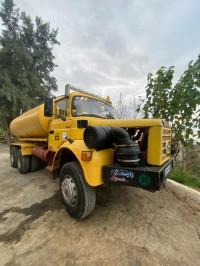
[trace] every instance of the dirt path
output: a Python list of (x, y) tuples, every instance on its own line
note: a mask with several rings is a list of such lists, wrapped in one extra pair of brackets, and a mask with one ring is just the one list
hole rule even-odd
[(200, 213), (194, 211), (185, 204), (176, 199), (172, 194), (163, 189), (159, 192), (152, 193), (135, 188), (105, 185), (97, 189), (97, 201), (95, 209), (91, 216), (80, 222), (74, 220), (67, 214), (62, 204), (58, 188), (58, 181), (53, 182), (45, 177), (45, 170), (23, 175), (19, 174), (17, 170), (10, 167), (8, 148), (5, 144), (0, 144), (0, 251), (0, 265), (64, 265), (68, 266), (81, 265), (179, 265), (199, 265), (200, 257)]

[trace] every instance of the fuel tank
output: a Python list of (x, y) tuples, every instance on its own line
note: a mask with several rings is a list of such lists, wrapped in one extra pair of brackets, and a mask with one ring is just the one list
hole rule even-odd
[(46, 138), (48, 133), (48, 127), (49, 123), (52, 118), (50, 117), (44, 117), (44, 104), (43, 104), (39, 106), (26, 112), (12, 121), (10, 125), (10, 129), (12, 133), (12, 134), (20, 138)]

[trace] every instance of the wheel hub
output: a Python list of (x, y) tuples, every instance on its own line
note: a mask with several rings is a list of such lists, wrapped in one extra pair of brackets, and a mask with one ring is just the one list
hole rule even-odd
[(18, 156), (17, 165), (19, 170), (20, 168), (21, 170), (21, 166), (22, 164), (20, 156)]
[(67, 176), (69, 175), (65, 176), (61, 184), (61, 192), (64, 199), (66, 203), (73, 207), (74, 206), (77, 204), (77, 191), (76, 186), (73, 179), (69, 176)]
[(10, 154), (10, 159), (12, 165), (14, 161), (14, 155), (12, 151)]

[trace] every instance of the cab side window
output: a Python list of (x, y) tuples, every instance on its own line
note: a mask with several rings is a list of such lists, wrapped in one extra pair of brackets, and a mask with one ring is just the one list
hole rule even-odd
[[(64, 118), (68, 116), (69, 108), (69, 100), (67, 99), (66, 99), (56, 102), (56, 106), (55, 113), (56, 115)], [(57, 118), (59, 117), (54, 117)]]

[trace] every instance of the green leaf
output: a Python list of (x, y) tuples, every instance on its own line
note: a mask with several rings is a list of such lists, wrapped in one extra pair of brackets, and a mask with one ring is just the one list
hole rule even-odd
[[(41, 18), (36, 18), (35, 24), (25, 12), (20, 12), (15, 6), (12, 0), (4, 0), (1, 4), (0, 17), (2, 20), (4, 28), (0, 36), (0, 92), (1, 90), (0, 101), (2, 103), (0, 113), (4, 113), (4, 115), (0, 115), (0, 123), (4, 124), (7, 128), (13, 118), (19, 115), (19, 111), (21, 108), (25, 111), (39, 104), (54, 91), (58, 90), (57, 89), (56, 79), (51, 74), (56, 66), (54, 62), (54, 56), (51, 49), (57, 44), (59, 44), (56, 39), (57, 35), (57, 30), (51, 29), (49, 23), (44, 23)], [(8, 108), (9, 112), (5, 113), (5, 106)]]

